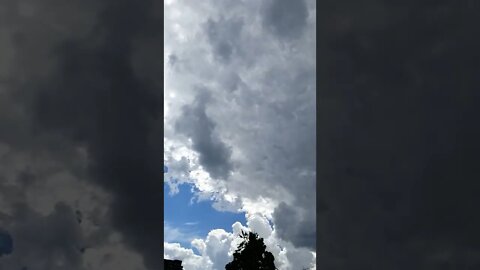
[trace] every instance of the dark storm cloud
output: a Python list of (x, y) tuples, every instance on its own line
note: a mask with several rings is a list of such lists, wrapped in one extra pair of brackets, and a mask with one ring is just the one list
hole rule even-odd
[(199, 153), (199, 162), (213, 178), (223, 179), (227, 179), (233, 167), (230, 160), (231, 150), (218, 136), (215, 132), (215, 123), (208, 117), (206, 110), (206, 106), (212, 98), (208, 92), (200, 88), (193, 104), (183, 107), (182, 115), (177, 121), (175, 125), (176, 130), (192, 139), (193, 145), (193, 149)]
[(22, 267), (26, 267), (30, 269), (82, 269), (82, 257), (83, 237), (79, 226), (75, 219), (74, 212), (70, 207), (63, 203), (58, 203), (51, 214), (44, 216), (34, 211), (25, 204), (18, 204), (12, 216), (10, 227), (11, 227), (11, 236), (13, 240), (15, 248), (9, 257), (2, 258), (1, 265), (7, 269), (19, 269)]
[(320, 40), (324, 50), (319, 58), (327, 60), (319, 65), (327, 71), (319, 90), (319, 145), (317, 154), (319, 179), (317, 197), (325, 201), (325, 207), (319, 210), (318, 264), (320, 269), (474, 269), (480, 267), (480, 216), (476, 209), (480, 202), (480, 193), (478, 162), (480, 128), (477, 123), (480, 112), (478, 88), (480, 64), (478, 18), (472, 6), (458, 2), (447, 4), (438, 2), (427, 4), (411, 1), (383, 6), (373, 1), (359, 6), (348, 1), (334, 2), (330, 6), (343, 7), (337, 9), (321, 7)]
[(304, 219), (296, 208), (290, 206), (282, 202), (275, 210), (273, 216), (275, 224), (276, 231), (279, 237), (285, 240), (289, 240), (297, 247), (307, 247), (314, 251), (316, 247), (315, 238), (316, 240), (315, 221), (313, 217), (314, 213), (306, 213), (312, 217)]
[[(163, 220), (158, 211), (163, 202), (161, 197), (162, 185), (162, 134), (157, 128), (160, 124), (159, 116), (162, 108), (160, 94), (162, 90), (146, 79), (140, 80), (132, 64), (136, 56), (137, 41), (152, 36), (161, 36), (161, 17), (156, 14), (157, 10), (151, 1), (104, 1), (105, 8), (99, 14), (93, 31), (83, 37), (73, 37), (57, 43), (58, 47), (51, 47), (49, 51), (53, 68), (50, 73), (41, 80), (29, 82), (29, 87), (40, 89), (32, 98), (32, 106), (26, 110), (34, 118), (37, 135), (56, 134), (59, 144), (66, 141), (74, 145), (82, 145), (87, 148), (89, 159), (89, 170), (93, 182), (113, 196), (113, 201), (109, 211), (114, 229), (121, 232), (124, 240), (129, 246), (143, 255), (145, 264), (148, 269), (160, 269), (163, 246)], [(69, 256), (73, 263), (78, 263), (76, 257)], [(162, 60), (151, 57), (151, 62)], [(75, 216), (72, 216), (72, 222), (76, 223)]]
[(263, 25), (275, 35), (283, 39), (295, 39), (301, 36), (307, 23), (308, 9), (305, 0), (270, 0), (265, 3), (263, 18)]
[[(148, 269), (160, 269), (161, 265), (163, 219), (158, 210), (162, 206), (161, 161), (160, 134), (154, 137), (152, 125), (160, 112), (162, 102), (155, 92), (162, 91), (136, 78), (130, 62), (132, 54), (132, 42), (140, 32), (153, 34), (161, 31), (159, 21), (153, 21), (150, 13), (151, 3), (147, 1), (138, 2), (122, 1), (112, 3), (101, 18), (96, 32), (88, 40), (73, 40), (65, 43), (59, 50), (57, 55), (60, 65), (52, 80), (48, 82), (36, 101), (37, 123), (55, 132), (61, 132), (70, 138), (86, 144), (92, 159), (90, 168), (96, 183), (115, 196), (110, 214), (113, 220), (113, 226), (121, 232), (126, 242), (144, 255), (145, 264)], [(93, 44), (96, 38), (100, 39), (99, 44)]]

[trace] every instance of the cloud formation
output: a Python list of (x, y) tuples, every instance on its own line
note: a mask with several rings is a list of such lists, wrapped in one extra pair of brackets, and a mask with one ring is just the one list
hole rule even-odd
[[(192, 2), (172, 1), (166, 3), (165, 34), (165, 79), (165, 161), (171, 165), (166, 181), (174, 192), (176, 185), (184, 182), (194, 184), (198, 199), (212, 201), (213, 207), (220, 211), (244, 212), (248, 216), (260, 216), (262, 220), (252, 221), (264, 235), (270, 237), (282, 270), (295, 268), (296, 258), (304, 258), (307, 265), (314, 258), (316, 229), (315, 222), (315, 120), (315, 23), (315, 1), (271, 1), (263, 3), (256, 1), (212, 1)], [(235, 233), (215, 230), (212, 226), (212, 232), (207, 237), (196, 242), (212, 264), (213, 269), (223, 269), (227, 254), (235, 237)], [(211, 241), (223, 247), (221, 251), (207, 245)], [(298, 213), (295, 219), (288, 219), (285, 215), (291, 212)], [(289, 15), (281, 20), (278, 15)]]
[[(50, 1), (35, 2), (2, 0), (0, 4), (2, 15), (0, 46), (2, 50), (1, 72), (0, 99), (1, 106), (0, 137), (2, 168), (0, 175), (2, 213), (6, 216), (0, 224), (12, 231), (14, 240), (25, 247), (19, 249), (7, 260), (0, 260), (0, 268), (17, 269), (24, 267), (38, 269), (118, 269), (119, 264), (128, 269), (160, 269), (162, 262), (158, 254), (162, 252), (163, 232), (163, 220), (157, 209), (162, 204), (161, 191), (162, 136), (160, 119), (162, 86), (158, 80), (160, 56), (150, 52), (162, 47), (161, 7), (151, 1), (74, 1), (66, 5)], [(78, 211), (82, 212), (82, 222), (78, 224)], [(29, 220), (28, 225), (23, 225), (16, 220)]]
[(297, 248), (287, 242), (283, 242), (278, 236), (266, 218), (261, 215), (253, 215), (248, 217), (246, 227), (239, 222), (233, 223), (231, 232), (220, 229), (215, 229), (209, 232), (205, 239), (193, 239), (192, 245), (196, 251), (182, 247), (179, 243), (165, 243), (165, 253), (166, 257), (179, 259), (183, 261), (185, 270), (193, 270), (202, 269), (207, 270), (224, 269), (226, 264), (232, 260), (234, 252), (242, 240), (238, 235), (243, 231), (254, 231), (258, 233), (260, 237), (264, 238), (268, 251), (272, 252), (275, 258), (275, 265), (280, 269), (315, 269), (315, 253), (310, 250), (302, 248)]
[(189, 105), (185, 105), (182, 109), (182, 114), (175, 124), (176, 131), (185, 135), (192, 140), (192, 148), (199, 154), (199, 162), (212, 177), (219, 179), (227, 179), (232, 169), (230, 162), (231, 151), (219, 137), (215, 133), (215, 123), (210, 119), (206, 113), (206, 109), (209, 103), (210, 95), (207, 89), (198, 89), (199, 93), (195, 98), (193, 104)]

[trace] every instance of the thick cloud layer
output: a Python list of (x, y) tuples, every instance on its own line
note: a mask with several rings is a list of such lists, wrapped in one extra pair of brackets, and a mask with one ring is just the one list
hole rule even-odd
[[(70, 207), (62, 203), (58, 203), (52, 213), (44, 217), (38, 213), (34, 212), (26, 206), (19, 206), (14, 214), (15, 219), (13, 225), (12, 237), (15, 242), (15, 253), (10, 257), (4, 258), (2, 264), (5, 269), (20, 269), (20, 267), (26, 267), (34, 269), (83, 269), (81, 265), (82, 257), (84, 249), (84, 242), (80, 228), (74, 217), (74, 212)], [(24, 260), (23, 264), (19, 263)]]
[[(67, 5), (51, 1), (6, 1), (0, 1), (2, 10), (9, 16), (2, 16), (0, 45), (7, 61), (2, 61), (0, 142), (2, 163), (0, 201), (5, 218), (0, 221), (11, 231), (20, 248), (7, 260), (0, 261), (0, 268), (67, 269), (160, 269), (163, 237), (163, 218), (158, 209), (162, 204), (162, 136), (160, 115), (162, 108), (159, 62), (163, 61), (160, 53), (150, 54), (154, 46), (160, 50), (163, 41), (161, 7), (150, 1), (73, 1)], [(28, 218), (27, 226), (17, 222)], [(79, 225), (78, 213), (82, 213), (82, 221)], [(139, 253), (143, 258), (144, 264), (137, 258)]]
[(479, 113), (478, 85), (480, 81), (477, 73), (480, 61), (477, 10), (472, 3), (443, 1), (426, 3), (411, 1), (394, 4), (372, 1), (360, 5), (349, 1), (332, 1), (330, 8), (322, 9), (321, 37), (323, 49), (321, 68), (329, 73), (320, 85), (319, 100), (319, 143), (318, 147), (319, 197), (325, 206), (319, 213), (318, 263), (320, 269), (472, 269), (480, 267), (480, 234), (478, 230), (480, 219), (476, 209), (480, 202), (477, 195), (480, 190), (477, 160), (480, 130), (476, 124)]
[[(265, 232), (272, 230), (271, 246), (277, 248), (280, 269), (297, 269), (301, 263), (294, 258), (303, 258), (304, 267), (311, 267), (310, 262), (314, 259), (316, 228), (315, 223), (315, 66), (315, 1), (166, 1), (165, 9), (165, 82), (165, 159), (169, 166), (167, 183), (175, 194), (175, 186), (185, 181), (195, 186), (196, 196), (202, 200), (211, 200), (215, 209), (222, 211), (244, 212), (247, 216), (257, 215), (267, 220), (268, 228)], [(208, 252), (199, 257), (193, 256), (191, 262), (207, 258), (214, 269), (223, 269), (229, 244), (222, 251), (206, 248)], [(168, 243), (171, 252), (175, 251), (188, 257), (183, 247)], [(221, 238), (220, 243), (227, 243), (225, 239), (218, 236), (213, 223), (212, 234)], [(231, 240), (237, 236), (229, 232), (221, 232)], [(202, 243), (216, 240), (210, 235)], [(185, 269), (199, 269), (187, 265)]]
[(183, 113), (176, 123), (176, 130), (192, 139), (193, 149), (199, 153), (199, 162), (212, 177), (220, 179), (227, 179), (232, 168), (230, 161), (231, 150), (218, 138), (216, 137), (215, 130), (215, 123), (210, 119), (206, 113), (206, 107), (208, 104), (210, 98), (208, 90), (198, 89), (201, 93), (197, 95), (196, 99), (192, 105), (183, 106)]

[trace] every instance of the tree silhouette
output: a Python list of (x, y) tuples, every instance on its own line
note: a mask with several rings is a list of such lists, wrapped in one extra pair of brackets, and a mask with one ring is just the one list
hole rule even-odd
[(225, 268), (227, 270), (276, 270), (274, 262), (274, 257), (272, 253), (266, 251), (266, 246), (263, 239), (258, 237), (258, 234), (252, 232), (248, 233), (242, 231), (239, 236), (244, 239), (239, 245), (237, 249), (233, 255), (233, 261), (227, 264)]

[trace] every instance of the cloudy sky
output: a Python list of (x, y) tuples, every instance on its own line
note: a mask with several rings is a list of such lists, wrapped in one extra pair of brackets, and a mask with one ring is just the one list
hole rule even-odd
[(316, 229), (315, 214), (315, 152), (316, 44), (316, 1), (271, 0), (267, 1), (197, 1), (175, 0), (165, 2), (165, 44), (164, 140), (165, 150), (164, 158), (169, 170), (165, 177), (165, 258), (182, 259), (185, 270), (202, 269), (224, 269), (238, 243), (237, 235), (242, 229), (256, 231), (266, 240), (268, 250), (274, 254), (278, 269), (314, 269)]
[(397, 270), (480, 269), (480, 217), (478, 213), (480, 184), (479, 170), (480, 130), (477, 119), (480, 114), (479, 76), (480, 50), (478, 1), (363, 1), (339, 0), (330, 2), (329, 8), (319, 7), (318, 22), (321, 34), (317, 38), (320, 47), (317, 67), (324, 76), (318, 86), (318, 174), (319, 222), (317, 252), (319, 269), (384, 269)]
[(0, 257), (0, 269), (77, 270), (97, 269), (128, 270), (161, 269), (162, 236), (163, 218), (159, 209), (162, 204), (162, 159), (163, 137), (161, 129), (162, 101), (162, 57), (156, 48), (162, 48), (162, 7), (152, 1), (56, 1), (0, 0), (0, 231), (10, 233), (14, 242), (14, 250), (10, 255)]
[[(479, 172), (478, 168), (480, 96), (478, 92), (480, 51), (478, 4), (474, 1), (394, 1), (388, 5), (383, 1), (328, 0), (317, 12), (315, 1), (286, 0), (244, 1), (222, 0), (189, 1), (77, 0), (0, 0), (0, 241), (13, 237), (14, 249), (0, 245), (0, 269), (45, 270), (161, 270), (161, 255), (183, 260), (185, 269), (222, 269), (238, 241), (234, 236), (242, 229), (256, 230), (265, 240), (280, 269), (307, 269), (317, 257), (319, 269), (386, 269), (397, 270), (480, 269)], [(320, 29), (319, 54), (315, 55), (315, 19)], [(163, 160), (170, 166), (163, 185)], [(164, 220), (160, 207), (164, 202), (166, 206)]]

